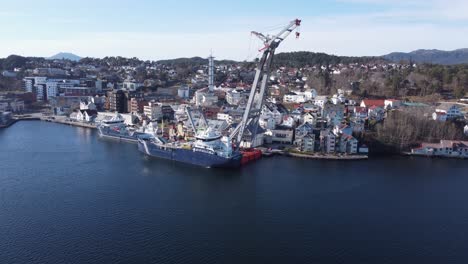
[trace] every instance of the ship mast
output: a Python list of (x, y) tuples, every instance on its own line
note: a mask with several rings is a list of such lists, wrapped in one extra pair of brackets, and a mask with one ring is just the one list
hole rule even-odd
[[(271, 67), (276, 49), (283, 40), (289, 36), (291, 32), (299, 28), (302, 20), (296, 19), (292, 21), (277, 34), (273, 36), (263, 34), (258, 32), (252, 31), (252, 34), (259, 38), (265, 45), (262, 49), (258, 50), (263, 53), (261, 58), (257, 66), (254, 80), (243, 116), (242, 120), (230, 135), (229, 138), (232, 140), (236, 139), (235, 142), (239, 147), (244, 136), (247, 125), (253, 125), (254, 130), (253, 137), (255, 139), (257, 130), (259, 117), (264, 103), (266, 88), (271, 71)], [(296, 30), (296, 39), (301, 34)]]

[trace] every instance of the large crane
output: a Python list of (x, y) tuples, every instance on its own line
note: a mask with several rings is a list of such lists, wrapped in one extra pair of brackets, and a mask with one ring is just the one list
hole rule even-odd
[[(263, 34), (258, 32), (252, 31), (252, 34), (258, 37), (266, 45), (258, 51), (263, 52), (263, 54), (257, 66), (254, 80), (243, 116), (242, 120), (229, 136), (231, 140), (234, 140), (237, 135), (236, 145), (240, 146), (247, 126), (253, 125), (254, 133), (252, 136), (255, 138), (258, 126), (258, 122), (264, 102), (266, 88), (270, 74), (272, 64), (275, 51), (279, 44), (290, 35), (290, 33), (297, 29), (301, 25), (301, 20), (296, 19), (292, 21), (277, 34), (273, 36)], [(299, 31), (296, 31), (296, 39), (300, 35)]]

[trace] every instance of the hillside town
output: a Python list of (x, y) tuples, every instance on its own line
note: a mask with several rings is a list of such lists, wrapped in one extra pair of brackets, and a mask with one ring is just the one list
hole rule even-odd
[[(0, 96), (0, 123), (6, 125), (13, 115), (37, 112), (54, 119), (96, 125), (103, 120), (118, 113), (125, 121), (128, 126), (140, 127), (149, 122), (158, 122), (162, 134), (169, 138), (177, 130), (184, 130), (178, 134), (190, 135), (193, 128), (187, 115), (187, 108), (196, 109), (198, 114), (193, 115), (195, 126), (202, 123), (202, 116), (208, 120), (209, 124), (225, 135), (229, 134), (241, 120), (253, 81), (254, 65), (250, 63), (215, 62), (212, 84), (207, 60), (201, 59), (195, 64), (182, 68), (174, 62), (145, 62), (134, 59), (112, 58), (103, 61), (85, 58), (78, 62), (59, 60), (30, 61), (26, 65), (3, 71), (3, 79), (21, 82), (21, 91), (3, 92)], [(342, 154), (347, 155), (366, 154), (371, 151), (362, 136), (373, 129), (377, 124), (385, 122), (388, 114), (395, 111), (419, 113), (428, 120), (461, 124), (461, 133), (468, 137), (467, 99), (455, 100), (448, 98), (435, 102), (420, 102), (398, 97), (364, 97), (359, 91), (360, 83), (349, 76), (356, 72), (378, 73), (419, 67), (415, 64), (405, 64), (368, 62), (330, 65), (318, 65), (299, 68), (279, 65), (269, 77), (268, 95), (261, 111), (257, 127), (249, 127), (242, 143), (243, 148), (271, 147), (285, 148), (298, 153)], [(334, 83), (328, 94), (312, 85), (311, 76), (320, 72), (336, 76), (343, 75), (348, 82)], [(427, 142), (413, 153), (432, 155), (434, 151), (426, 150), (435, 142)], [(462, 156), (467, 156), (467, 141), (450, 141), (461, 150)], [(440, 145), (447, 146), (446, 140), (453, 140), (441, 138)]]

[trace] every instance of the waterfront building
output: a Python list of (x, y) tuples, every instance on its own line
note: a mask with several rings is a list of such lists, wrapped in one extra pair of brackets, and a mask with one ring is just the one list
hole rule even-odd
[(298, 137), (297, 134), (293, 144), (301, 151), (304, 152), (310, 152), (308, 153), (314, 152), (315, 148), (315, 135), (312, 133), (308, 133), (306, 134)]
[(320, 132), (320, 136), (321, 148), (322, 152), (331, 153), (335, 153), (336, 137), (331, 131), (327, 130), (321, 130)]
[(445, 157), (449, 157), (468, 158), (468, 141), (443, 140), (438, 143), (422, 143), (420, 147), (411, 150), (411, 154), (415, 155), (434, 156)]
[(270, 131), (272, 142), (276, 143), (287, 144), (291, 144), (293, 143), (293, 139), (294, 131), (293, 129), (289, 127), (277, 126), (275, 129), (271, 130)]
[(96, 110), (91, 110), (87, 109), (85, 110), (80, 110), (77, 112), (76, 113), (75, 119), (76, 121), (87, 122), (94, 122), (98, 114)]
[(306, 123), (303, 124), (298, 126), (295, 130), (295, 137), (298, 138), (306, 136), (308, 134), (313, 133), (314, 128), (312, 124), (306, 122)]
[(257, 124), (257, 126), (256, 130), (253, 125), (250, 125), (246, 128), (243, 140), (240, 144), (241, 149), (242, 148), (253, 148), (258, 147), (264, 144), (265, 130), (259, 126)]

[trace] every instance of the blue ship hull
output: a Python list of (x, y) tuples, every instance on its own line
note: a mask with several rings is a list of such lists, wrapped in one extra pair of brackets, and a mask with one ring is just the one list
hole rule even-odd
[(238, 168), (241, 164), (242, 154), (238, 152), (235, 152), (232, 157), (228, 158), (223, 157), (207, 153), (195, 151), (190, 149), (176, 148), (165, 148), (161, 146), (151, 143), (147, 143), (147, 149), (142, 142), (138, 142), (138, 150), (150, 156), (159, 158), (181, 162), (204, 167), (209, 168)]

